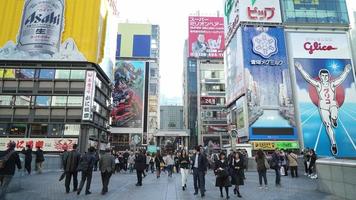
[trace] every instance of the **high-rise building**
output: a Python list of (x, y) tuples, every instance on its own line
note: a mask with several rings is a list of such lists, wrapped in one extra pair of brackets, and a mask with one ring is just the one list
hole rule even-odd
[(183, 120), (183, 106), (171, 106), (167, 105), (163, 106), (161, 104), (160, 109), (160, 129), (163, 130), (182, 130), (184, 129)]

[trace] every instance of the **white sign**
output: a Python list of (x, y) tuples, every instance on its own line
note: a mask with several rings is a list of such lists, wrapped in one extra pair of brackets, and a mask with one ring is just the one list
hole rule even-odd
[(344, 59), (350, 59), (351, 55), (348, 39), (346, 34), (340, 33), (287, 33), (287, 37), (289, 42), (289, 48), (293, 51), (291, 51), (293, 58), (323, 58)]
[(36, 147), (40, 147), (44, 151), (64, 151), (62, 150), (66, 149), (69, 151), (73, 149), (73, 145), (78, 143), (78, 139), (76, 138), (0, 138), (0, 151), (3, 151), (7, 149), (7, 145), (10, 141), (14, 141), (16, 143), (16, 147), (15, 149), (16, 151), (20, 151), (28, 145), (32, 147), (35, 152), (36, 148)]
[(230, 41), (233, 36), (233, 34), (237, 28), (239, 23), (239, 0), (225, 0), (225, 6), (224, 10), (225, 18), (224, 16), (225, 30), (225, 44), (227, 45)]
[(275, 23), (282, 23), (280, 4), (279, 0), (240, 0), (240, 6), (239, 12), (240, 12), (239, 16), (241, 22), (254, 22)]
[(94, 100), (95, 88), (95, 84), (96, 72), (94, 71), (87, 71), (86, 74), (85, 91), (84, 98), (83, 111), (82, 120), (89, 120), (91, 121), (93, 117), (93, 108)]

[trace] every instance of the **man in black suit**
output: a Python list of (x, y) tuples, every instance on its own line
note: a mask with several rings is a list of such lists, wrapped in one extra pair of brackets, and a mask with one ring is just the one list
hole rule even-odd
[[(205, 195), (205, 175), (207, 172), (207, 166), (208, 162), (206, 157), (202, 151), (202, 150), (201, 146), (197, 146), (196, 149), (195, 153), (192, 158), (192, 166), (194, 182), (194, 187), (195, 191), (194, 195), (197, 195), (198, 193), (198, 189), (200, 189), (201, 197), (204, 197)], [(199, 188), (198, 186), (199, 183)]]
[(135, 161), (135, 165), (137, 176), (137, 182), (136, 186), (142, 186), (142, 178), (144, 171), (146, 168), (146, 159), (145, 152), (142, 151), (144, 150), (140, 150), (138, 155), (136, 156)]
[(77, 191), (78, 183), (77, 174), (78, 174), (77, 170), (81, 155), (77, 150), (77, 144), (74, 144), (73, 146), (73, 150), (65, 154), (65, 156), (63, 156), (63, 165), (65, 173), (65, 183), (66, 193), (69, 193), (70, 189), (70, 184), (72, 176), (73, 178), (73, 191)]

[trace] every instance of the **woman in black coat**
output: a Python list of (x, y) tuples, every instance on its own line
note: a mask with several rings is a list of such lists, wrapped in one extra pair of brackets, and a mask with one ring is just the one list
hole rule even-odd
[(229, 199), (229, 188), (231, 185), (229, 177), (228, 168), (228, 163), (226, 159), (225, 160), (225, 155), (222, 151), (219, 155), (219, 160), (216, 161), (215, 164), (214, 172), (216, 176), (216, 187), (219, 187), (220, 191), (221, 197), (223, 197), (223, 187), (225, 187), (226, 194), (226, 198)]
[(239, 191), (239, 187), (240, 185), (244, 185), (244, 175), (243, 177), (244, 164), (242, 159), (240, 153), (235, 153), (235, 154), (231, 159), (229, 163), (232, 180), (231, 179), (231, 184), (234, 185), (235, 185), (234, 192), (237, 196), (241, 198), (242, 197)]
[(28, 174), (31, 174), (31, 170), (32, 156), (32, 149), (30, 145), (26, 145), (26, 149), (27, 147), (26, 151), (24, 148), (21, 153), (23, 153), (25, 156), (25, 169), (27, 170)]

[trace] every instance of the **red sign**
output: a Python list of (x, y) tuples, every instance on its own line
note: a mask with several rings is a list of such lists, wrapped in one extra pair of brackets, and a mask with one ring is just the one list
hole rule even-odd
[(310, 53), (308, 54), (313, 54), (315, 50), (316, 51), (325, 51), (338, 50), (336, 49), (338, 48), (331, 45), (323, 45), (320, 43), (316, 42), (312, 43), (311, 42), (307, 42), (305, 43), (304, 44), (304, 49), (308, 51)]
[(0, 138), (0, 150), (6, 150), (8, 145), (10, 141), (14, 141), (16, 144), (15, 150), (20, 151), (28, 145), (30, 145), (31, 148), (35, 149), (38, 147), (45, 151), (62, 151), (65, 149), (69, 151), (72, 150), (74, 144), (78, 143), (78, 138)]
[(249, 7), (248, 6), (248, 11), (247, 9), (249, 19), (254, 20), (270, 20), (274, 17), (275, 13), (275, 8), (271, 7), (263, 8), (265, 9), (259, 9), (256, 7), (253, 8)]
[(216, 97), (201, 97), (201, 105), (217, 105), (217, 101)]
[(196, 57), (219, 58), (223, 58), (224, 46), (225, 42), (224, 41), (224, 17), (195, 17), (191, 16), (189, 19), (189, 57)]

